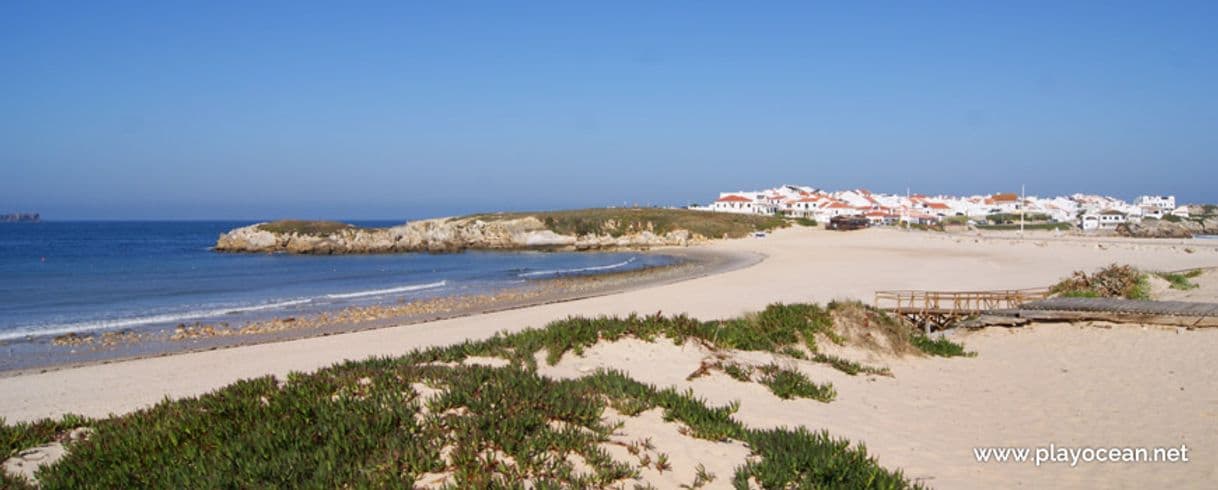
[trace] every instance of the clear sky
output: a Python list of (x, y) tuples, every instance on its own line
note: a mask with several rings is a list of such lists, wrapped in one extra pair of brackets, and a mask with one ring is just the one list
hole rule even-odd
[(1173, 193), (1186, 201), (1218, 202), (1218, 2), (945, 2), (308, 2), (246, 2), (10, 1), (0, 5), (0, 211), (37, 210), (51, 218), (404, 218), (482, 210), (706, 202), (722, 191), (798, 183), (831, 189), (863, 187), (882, 192), (979, 193), (1016, 190), (1026, 183), (1030, 194), (1101, 193), (1131, 198), (1140, 193)]

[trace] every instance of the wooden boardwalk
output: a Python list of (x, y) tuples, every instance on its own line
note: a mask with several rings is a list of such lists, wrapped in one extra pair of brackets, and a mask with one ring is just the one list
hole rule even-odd
[(950, 327), (967, 318), (982, 317), (969, 322), (981, 325), (1019, 325), (1033, 320), (1046, 321), (1104, 321), (1193, 327), (1218, 327), (1218, 304), (1174, 301), (1150, 301), (1109, 298), (1050, 298), (1048, 289), (1023, 289), (990, 291), (935, 291), (899, 290), (876, 292), (874, 306), (905, 318), (926, 331)]
[(1073, 321), (1096, 320), (1130, 323), (1139, 323), (1193, 327), (1218, 327), (1218, 304), (1174, 301), (1151, 301), (1108, 298), (1052, 298), (1028, 303), (1016, 309), (991, 312), (1007, 316), (1013, 316), (1031, 320), (1054, 321)]
[(928, 332), (935, 328), (945, 328), (951, 326), (960, 320), (993, 310), (1009, 310), (1018, 308), (1029, 302), (1047, 299), (1049, 294), (1048, 288), (1030, 289), (982, 291), (939, 291), (895, 290), (877, 291), (875, 295), (874, 306), (904, 317)]

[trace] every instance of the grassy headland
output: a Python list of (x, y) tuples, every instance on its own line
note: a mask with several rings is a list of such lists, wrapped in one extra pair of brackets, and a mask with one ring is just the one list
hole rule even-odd
[(789, 226), (789, 222), (781, 217), (698, 211), (685, 209), (657, 208), (591, 208), (574, 210), (482, 214), (466, 217), (489, 221), (516, 219), (532, 216), (542, 221), (550, 231), (565, 235), (579, 235), (596, 234), (616, 236), (647, 231), (658, 234), (684, 230), (709, 238), (740, 238), (756, 231), (766, 231)]
[[(657, 407), (685, 436), (713, 441), (735, 440), (745, 443), (753, 454), (729, 478), (738, 489), (753, 483), (769, 488), (918, 488), (899, 472), (885, 469), (859, 445), (805, 428), (760, 430), (747, 427), (732, 416), (740, 405), (714, 406), (691, 393), (641, 383), (615, 370), (601, 370), (576, 379), (556, 380), (538, 374), (538, 362), (557, 364), (567, 352), (578, 354), (598, 343), (633, 338), (649, 341), (664, 337), (680, 345), (691, 340), (713, 351), (817, 352), (817, 340), (848, 344), (883, 336), (889, 349), (917, 352), (921, 345), (913, 332), (880, 312), (857, 303), (833, 303), (826, 307), (806, 304), (772, 305), (761, 312), (726, 321), (699, 321), (683, 316), (569, 318), (541, 328), (412, 352), (403, 356), (342, 363), (311, 373), (292, 373), (284, 380), (268, 377), (244, 380), (199, 397), (163, 401), (155, 407), (105, 419), (76, 417), (0, 426), (0, 450), (6, 457), (30, 446), (56, 440), (75, 427), (87, 426), (95, 430), (90, 438), (68, 443), (69, 455), (38, 473), (43, 488), (181, 487), (364, 487), (411, 486), (422, 479), (446, 481), (453, 488), (509, 487), (527, 481), (539, 486), (605, 487), (630, 484), (643, 467), (663, 471), (668, 459), (660, 447), (635, 459), (615, 460), (603, 449), (618, 426), (603, 417), (609, 407), (628, 417)], [(730, 363), (719, 367), (736, 379), (751, 380), (754, 368), (762, 375), (757, 379), (781, 398), (804, 397), (829, 402), (834, 395), (831, 383), (816, 384), (797, 370), (770, 364), (753, 367)], [(474, 356), (500, 359), (498, 367), (466, 362)], [(0, 475), (5, 487), (27, 487), (26, 482)], [(712, 477), (699, 470), (697, 481)]]
[[(756, 231), (766, 231), (789, 226), (793, 222), (781, 217), (709, 212), (667, 208), (591, 208), (574, 210), (474, 214), (455, 218), (459, 220), (477, 220), (492, 222), (534, 217), (543, 222), (547, 229), (558, 234), (578, 236), (592, 234), (618, 236), (646, 231), (659, 234), (683, 230), (709, 238), (740, 238)], [(279, 220), (259, 225), (259, 229), (274, 233), (289, 233), (318, 236), (342, 231), (360, 229), (353, 225), (335, 221)], [(807, 226), (815, 226), (815, 221), (803, 220), (798, 223)]]
[(348, 229), (356, 229), (354, 225), (333, 221), (286, 220), (280, 220), (259, 225), (258, 228), (264, 231), (275, 233), (289, 234), (293, 233), (303, 235), (312, 235), (316, 236), (325, 235)]

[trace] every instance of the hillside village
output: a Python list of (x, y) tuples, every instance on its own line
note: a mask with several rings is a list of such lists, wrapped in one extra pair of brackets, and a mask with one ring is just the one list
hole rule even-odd
[(1017, 223), (1021, 216), (1028, 222), (1069, 224), (1084, 230), (1115, 229), (1124, 223), (1138, 223), (1145, 219), (1172, 219), (1189, 217), (1188, 206), (1177, 206), (1175, 196), (1140, 196), (1131, 203), (1114, 197), (1080, 194), (1047, 198), (1006, 193), (963, 197), (942, 195), (935, 196), (882, 194), (860, 189), (830, 192), (806, 186), (785, 185), (760, 191), (722, 192), (714, 202), (707, 206), (691, 205), (690, 209), (718, 212), (785, 216), (811, 219), (824, 223), (838, 216), (864, 218), (872, 225), (880, 226), (906, 223), (922, 225), (957, 224), (987, 224), (1000, 225)]

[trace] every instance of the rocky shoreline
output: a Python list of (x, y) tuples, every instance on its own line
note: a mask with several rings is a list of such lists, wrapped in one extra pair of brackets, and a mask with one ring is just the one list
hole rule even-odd
[(444, 253), (468, 250), (529, 250), (568, 251), (645, 250), (655, 247), (685, 246), (707, 240), (702, 236), (682, 229), (659, 233), (648, 230), (633, 230), (623, 233), (590, 233), (582, 235), (559, 234), (549, 229), (543, 221), (533, 216), (498, 220), (485, 220), (478, 217), (428, 219), (386, 228), (360, 228), (336, 223), (334, 227), (320, 232), (306, 227), (310, 222), (304, 222), (299, 231), (283, 226), (283, 222), (261, 223), (231, 230), (218, 237), (214, 250), (221, 252), (253, 253), (332, 254), (365, 254), (419, 252)]
[(1129, 223), (1120, 225), (1117, 229), (1118, 235), (1139, 238), (1191, 238), (1198, 235), (1218, 235), (1218, 217), (1206, 217), (1197, 219), (1182, 219), (1178, 221), (1147, 219), (1139, 223)]

